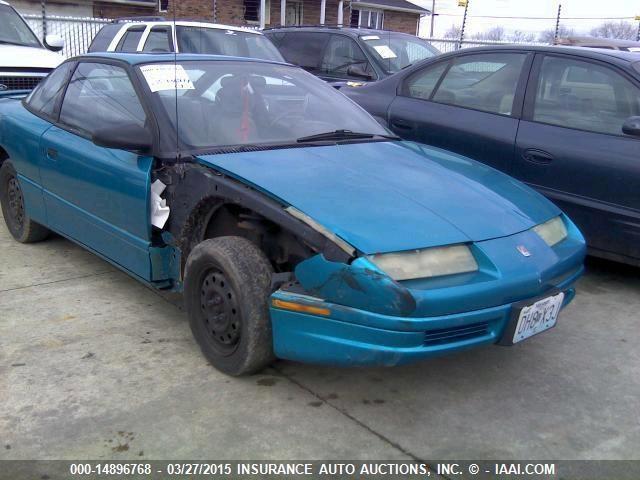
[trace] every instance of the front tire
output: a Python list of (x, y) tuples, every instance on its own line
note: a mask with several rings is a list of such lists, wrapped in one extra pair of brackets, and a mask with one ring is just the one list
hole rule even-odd
[(26, 212), (22, 190), (15, 169), (10, 161), (6, 159), (0, 168), (0, 203), (4, 219), (8, 229), (12, 236), (18, 241), (22, 243), (29, 243), (41, 241), (47, 238), (50, 232), (47, 228), (33, 221)]
[(251, 374), (260, 371), (274, 361), (272, 333), (268, 306), (271, 284), (272, 267), (260, 249), (247, 239), (229, 236), (206, 240), (197, 245), (190, 254), (186, 262), (184, 289), (185, 305), (189, 318), (191, 330), (204, 355), (215, 368), (229, 375), (236, 376)]

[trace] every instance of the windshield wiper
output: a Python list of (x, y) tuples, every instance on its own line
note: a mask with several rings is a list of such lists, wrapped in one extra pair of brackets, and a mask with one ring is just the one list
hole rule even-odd
[(380, 137), (397, 140), (399, 137), (392, 135), (359, 132), (355, 132), (345, 129), (339, 129), (337, 130), (311, 135), (298, 138), (296, 142), (301, 143), (326, 140), (343, 140)]

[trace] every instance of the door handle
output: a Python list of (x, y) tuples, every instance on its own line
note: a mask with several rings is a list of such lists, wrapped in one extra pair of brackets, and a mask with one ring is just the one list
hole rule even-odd
[(397, 119), (394, 119), (390, 122), (392, 127), (395, 127), (401, 129), (409, 130), (413, 128), (412, 125), (405, 121)]
[(541, 164), (547, 164), (551, 163), (554, 159), (553, 155), (545, 151), (536, 149), (526, 149), (522, 154), (522, 158), (527, 161), (532, 163)]
[(57, 160), (58, 156), (58, 151), (55, 149), (50, 147), (46, 149), (46, 157), (52, 160)]

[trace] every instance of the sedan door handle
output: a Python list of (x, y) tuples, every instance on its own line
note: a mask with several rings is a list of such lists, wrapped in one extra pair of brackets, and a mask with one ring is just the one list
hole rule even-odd
[(397, 128), (402, 129), (409, 130), (413, 128), (409, 123), (402, 120), (396, 119), (394, 119), (390, 121), (391, 125), (391, 126)]
[(545, 151), (536, 149), (526, 149), (522, 154), (522, 158), (527, 161), (532, 163), (541, 164), (547, 164), (551, 163), (554, 159), (553, 155)]
[(52, 160), (57, 160), (58, 156), (58, 151), (55, 149), (50, 147), (46, 149), (46, 157)]

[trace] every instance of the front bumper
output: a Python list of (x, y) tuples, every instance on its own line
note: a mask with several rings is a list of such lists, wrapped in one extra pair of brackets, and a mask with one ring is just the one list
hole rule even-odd
[[(395, 317), (329, 303), (303, 295), (278, 290), (272, 295), (273, 299), (330, 309), (330, 316), (319, 316), (270, 307), (275, 353), (277, 357), (297, 361), (348, 366), (397, 365), (498, 342), (510, 321), (514, 302), (492, 307), (447, 315), (426, 317)], [(565, 293), (563, 308), (575, 297), (574, 284), (584, 271), (581, 266), (554, 288)]]

